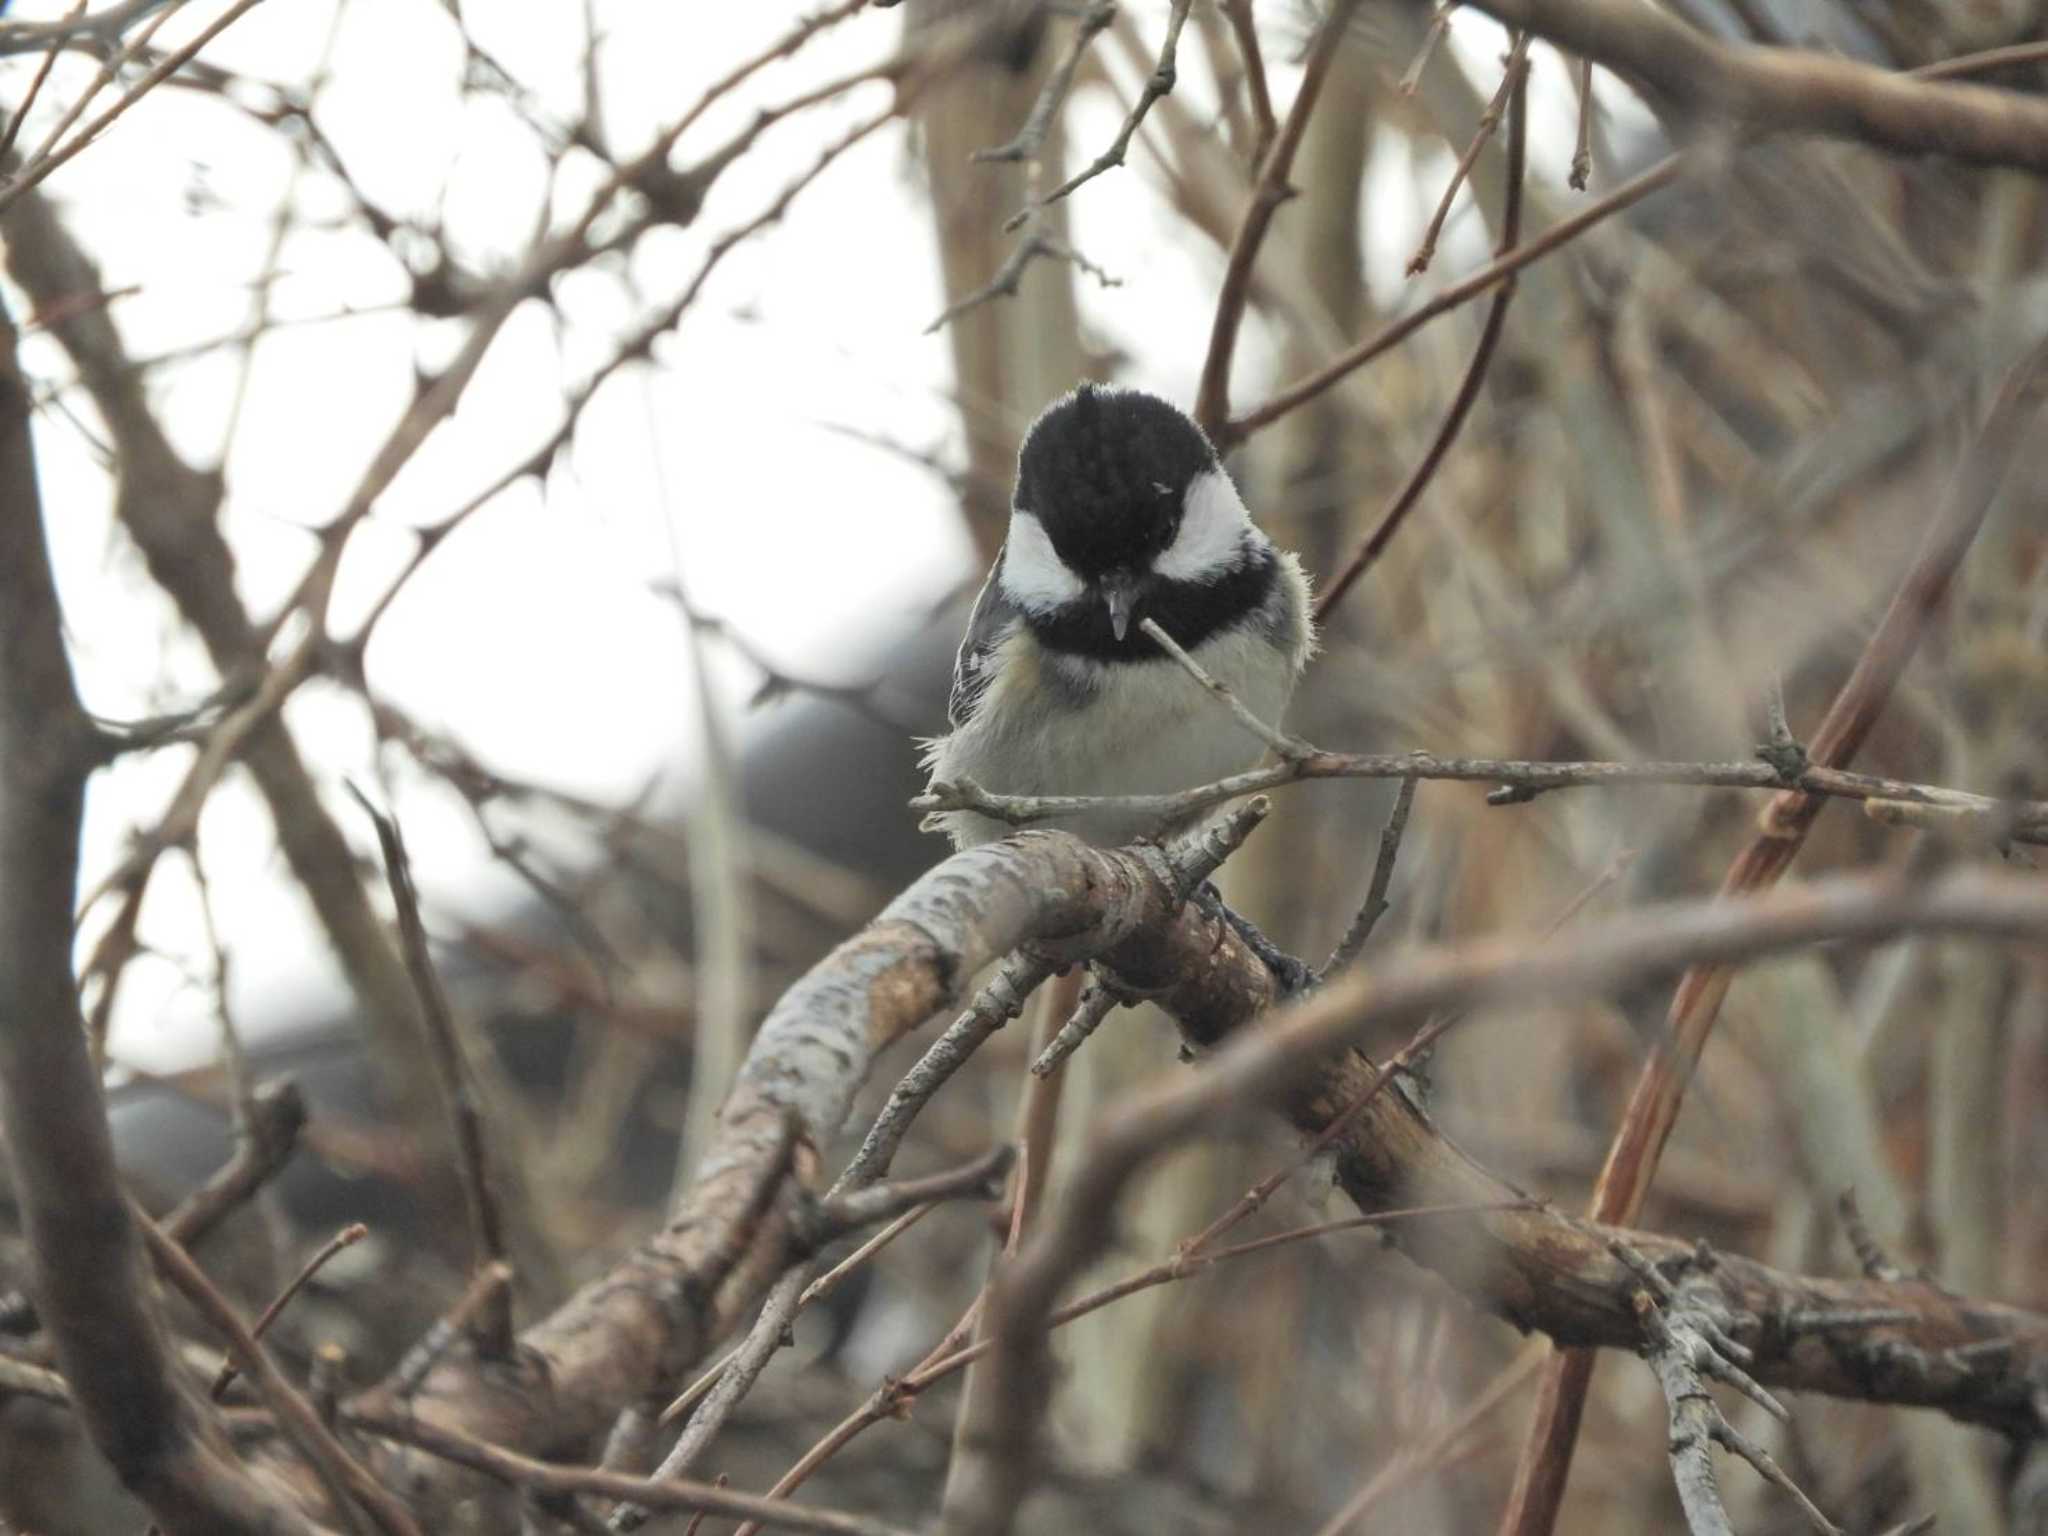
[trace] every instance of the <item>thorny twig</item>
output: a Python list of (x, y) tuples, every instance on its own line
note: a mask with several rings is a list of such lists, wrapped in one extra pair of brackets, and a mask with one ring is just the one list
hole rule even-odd
[[(348, 787), (373, 823), (385, 861), (387, 878), (397, 915), (404, 958), (417, 995), (426, 1034), (425, 1043), (452, 1128), (475, 1266), (482, 1269), (508, 1259), (503, 1220), (491, 1182), (491, 1158), (486, 1143), (484, 1111), (447, 997), (432, 958), (402, 833), (394, 816), (382, 812), (351, 782)], [(477, 1315), (474, 1336), (480, 1356), (501, 1359), (512, 1350), (513, 1332), (509, 1287), (493, 1287)]]
[[(1388, 505), (1375, 527), (1317, 600), (1315, 619), (1323, 623), (1359, 578), (1382, 555), (1435, 476), (1476, 400), (1499, 344), (1517, 284), (1510, 274), (1494, 292), (1471, 358), (1452, 401), (1429, 446)], [(1506, 99), (1510, 116), (1505, 187), (1497, 261), (1512, 254), (1520, 242), (1527, 152), (1527, 39), (1518, 36), (1496, 102)], [(1483, 123), (1473, 153), (1491, 130)]]
[(1387, 894), (1419, 781), (1411, 777), (1402, 780), (1388, 819), (1379, 836), (1378, 850), (1366, 897), (1318, 974), (1324, 981), (1351, 965), (1362, 951), (1379, 919), (1388, 909)]
[(968, 809), (1017, 826), (1109, 807), (1169, 821), (1246, 794), (1261, 793), (1299, 781), (1335, 778), (1447, 780), (1496, 784), (1488, 804), (1518, 806), (1546, 793), (1572, 788), (1664, 785), (1777, 791), (1791, 789), (1813, 796), (1895, 801), (1971, 814), (2010, 816), (2013, 839), (2033, 843), (2048, 842), (2048, 801), (2003, 801), (1965, 791), (1810, 764), (1788, 785), (1773, 766), (1760, 761), (1670, 762), (1555, 761), (1450, 757), (1432, 753), (1346, 754), (1316, 749), (1303, 759), (1253, 769), (1211, 783), (1168, 794), (1121, 796), (1014, 796), (991, 793), (970, 780), (936, 782), (908, 803), (919, 812)]
[[(1173, 91), (1177, 80), (1175, 57), (1181, 32), (1192, 5), (1192, 0), (1171, 0), (1166, 31), (1156, 66), (1112, 142), (1095, 160), (1044, 196), (1043, 203), (1059, 202), (1089, 181), (1125, 163), (1128, 146), (1156, 102)], [(1028, 208), (1015, 213), (1004, 225), (1005, 232), (1012, 232), (1029, 220), (1034, 209)]]
[[(1410, 277), (1428, 269), (1459, 189), (1465, 184), (1482, 150), (1493, 136), (1507, 110), (1510, 96), (1518, 89), (1527, 70), (1529, 39), (1527, 32), (1516, 33), (1504, 66), (1503, 78), (1483, 111), (1473, 136), (1455, 166), (1416, 249), (1405, 269)], [(1514, 176), (1509, 196), (1519, 202), (1518, 176)], [(1511, 248), (1512, 240), (1505, 240), (1501, 249)]]

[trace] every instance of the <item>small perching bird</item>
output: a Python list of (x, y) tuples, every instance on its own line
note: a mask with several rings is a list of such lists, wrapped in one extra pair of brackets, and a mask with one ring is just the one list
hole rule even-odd
[[(1045, 409), (1023, 440), (1008, 535), (974, 606), (955, 666), (949, 709), (950, 733), (926, 743), (925, 762), (933, 783), (970, 779), (987, 791), (1010, 794), (1108, 796), (1169, 793), (1196, 787), (1253, 765), (1260, 743), (1138, 627), (1148, 617), (1261, 720), (1277, 727), (1314, 644), (1308, 584), (1297, 560), (1257, 528), (1215, 450), (1195, 422), (1164, 399), (1140, 391), (1085, 384)], [(1046, 823), (1107, 847), (1160, 830), (1141, 818), (1108, 808)], [(1000, 838), (1014, 829), (985, 814), (937, 811), (924, 822), (963, 848)]]

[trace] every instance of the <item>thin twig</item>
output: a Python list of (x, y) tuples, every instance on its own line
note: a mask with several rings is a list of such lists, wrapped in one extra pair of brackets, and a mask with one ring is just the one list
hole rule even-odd
[[(9, 120), (4, 135), (0, 135), (0, 162), (4, 162), (15, 146), (19, 133), (44, 85), (63, 46), (64, 38), (61, 34), (52, 40), (40, 63), (28, 89)], [(64, 25), (75, 23), (85, 10), (88, 0), (74, 0), (74, 4), (63, 20)]]
[(970, 780), (936, 782), (908, 804), (919, 812), (969, 809), (1015, 826), (1109, 808), (1168, 821), (1249, 794), (1260, 793), (1301, 781), (1337, 778), (1445, 780), (1496, 784), (1487, 803), (1519, 806), (1543, 794), (1573, 788), (1659, 785), (1782, 791), (1866, 801), (1885, 800), (1987, 815), (2003, 812), (2011, 818), (2011, 836), (2017, 841), (2048, 844), (2048, 801), (2008, 801), (1939, 786), (1897, 780), (1811, 763), (1789, 785), (1772, 765), (1756, 760), (1684, 763), (1676, 762), (1557, 761), (1446, 757), (1431, 753), (1345, 754), (1316, 749), (1304, 760), (1272, 764), (1171, 794), (1121, 796), (1014, 796), (991, 793)]
[(1093, 39), (1113, 23), (1117, 11), (1113, 0), (1090, 0), (1076, 18), (1076, 27), (1067, 51), (1049, 75), (1025, 121), (1015, 136), (1004, 144), (974, 151), (970, 159), (980, 163), (1004, 163), (1036, 161), (1057, 111), (1070, 92), (1081, 61)]
[[(311, 1280), (320, 1268), (345, 1249), (359, 1242), (368, 1235), (368, 1227), (359, 1221), (341, 1229), (304, 1264), (298, 1273), (261, 1313), (251, 1329), (252, 1338), (261, 1339), (285, 1308)], [(239, 1373), (239, 1368), (232, 1358), (224, 1360), (211, 1388), (213, 1401), (222, 1401), (229, 1387)]]
[(1579, 108), (1574, 149), (1568, 177), (1568, 185), (1574, 191), (1585, 191), (1589, 184), (1592, 160), (1591, 147), (1593, 119), (1596, 109), (1593, 81), (1593, 66), (1590, 58), (1582, 58), (1578, 63), (1577, 78)]
[(1684, 155), (1672, 155), (1641, 173), (1612, 192), (1505, 255), (1496, 258), (1427, 299), (1374, 334), (1274, 394), (1260, 406), (1211, 430), (1211, 436), (1221, 451), (1235, 448), (1251, 435), (1333, 386), (1358, 368), (1387, 351), (1436, 318), (1502, 282), (1599, 223), (1674, 182), (1686, 162)]
[[(1484, 146), (1491, 140), (1506, 112), (1511, 94), (1518, 88), (1526, 71), (1530, 36), (1525, 32), (1516, 33), (1505, 62), (1502, 80), (1481, 115), (1477, 128), (1454, 168), (1417, 247), (1405, 269), (1410, 277), (1425, 271), (1430, 264), (1459, 189), (1464, 186)], [(1518, 200), (1518, 188), (1508, 194)], [(1512, 242), (1505, 242), (1502, 249), (1511, 248)]]
[(506, 1484), (550, 1494), (590, 1494), (613, 1499), (627, 1499), (661, 1509), (699, 1510), (728, 1518), (744, 1518), (819, 1536), (912, 1536), (906, 1529), (862, 1516), (740, 1493), (713, 1484), (647, 1478), (537, 1460), (445, 1426), (407, 1416), (356, 1409), (344, 1415), (352, 1428), (408, 1445), (482, 1473)]
[(1238, 722), (1285, 761), (1296, 762), (1312, 756), (1313, 749), (1262, 720), (1225, 685), (1210, 675), (1153, 618), (1141, 620), (1140, 629), (1200, 685), (1227, 708)]
[(858, 1188), (884, 1176), (913, 1120), (929, 1100), (987, 1038), (1021, 1013), (1028, 997), (1055, 970), (1053, 964), (1035, 955), (1021, 952), (1009, 958), (965, 1010), (898, 1083), (857, 1152), (835, 1184), (833, 1192)]
[[(1180, 36), (1193, 0), (1171, 0), (1165, 35), (1155, 70), (1146, 80), (1140, 94), (1113, 141), (1095, 160), (1044, 196), (1043, 204), (1057, 203), (1089, 181), (1125, 163), (1128, 146), (1156, 102), (1173, 91), (1177, 82), (1176, 53)], [(1032, 210), (1027, 209), (1011, 216), (1003, 228), (1010, 233), (1029, 219)]]
[[(1435, 476), (1476, 400), (1504, 330), (1505, 318), (1518, 284), (1511, 273), (1494, 292), (1472, 356), (1451, 403), (1432, 441), (1357, 552), (1321, 594), (1314, 610), (1317, 623), (1324, 622), (1349, 589), (1382, 555)], [(1500, 90), (1508, 96), (1510, 119), (1500, 241), (1495, 260), (1510, 257), (1520, 243), (1527, 148), (1526, 39), (1519, 37)]]
[(434, 1365), (461, 1336), (469, 1332), (474, 1318), (509, 1285), (513, 1273), (510, 1265), (501, 1261), (483, 1266), (471, 1278), (457, 1302), (431, 1326), (402, 1358), (390, 1381), (390, 1391), (400, 1402), (417, 1391)]
[(1277, 127), (1262, 50), (1252, 16), (1252, 0), (1221, 0), (1221, 8), (1231, 27), (1242, 60), (1253, 119), (1253, 142), (1250, 163), (1255, 167), (1263, 164), (1277, 133)]
[(1363, 949), (1379, 919), (1389, 909), (1387, 895), (1401, 842), (1404, 835), (1418, 783), (1413, 776), (1401, 781), (1388, 821), (1380, 833), (1378, 851), (1366, 898), (1318, 974), (1320, 979), (1327, 979), (1351, 965)]
[(350, 1501), (362, 1505), (386, 1536), (423, 1536), (404, 1504), (360, 1464), (288, 1380), (238, 1316), (234, 1308), (181, 1246), (171, 1240), (140, 1206), (131, 1203), (131, 1212), (157, 1269), (224, 1339), (240, 1368), (250, 1376), (283, 1431), (329, 1487), (339, 1510), (346, 1511)]
[(1092, 1036), (1115, 1008), (1130, 1001), (1100, 975), (1092, 972), (1071, 1015), (1030, 1066), (1032, 1075), (1043, 1077), (1054, 1071)]
[(0, 212), (4, 212), (18, 197), (95, 142), (122, 114), (196, 55), (220, 33), (263, 0), (239, 0), (205, 28), (191, 42), (165, 56), (140, 79), (134, 87), (62, 147), (36, 162), (0, 189)]
[(1441, 0), (1433, 12), (1422, 41), (1414, 57), (1400, 78), (1398, 89), (1403, 96), (1413, 96), (1419, 87), (1422, 74), (1448, 32), (1450, 17), (1460, 0)]
[[(403, 956), (419, 1002), (429, 1056), (433, 1062), (443, 1102), (453, 1131), (475, 1266), (480, 1269), (508, 1260), (503, 1223), (491, 1185), (483, 1112), (446, 994), (433, 962), (401, 829), (394, 815), (380, 812), (352, 781), (348, 787), (375, 827), (398, 920)], [(509, 1287), (493, 1287), (477, 1314), (473, 1335), (480, 1355), (493, 1359), (507, 1358), (514, 1342)]]
[(1221, 283), (1193, 414), (1198, 424), (1221, 446), (1219, 435), (1229, 417), (1229, 374), (1250, 291), (1252, 271), (1275, 212), (1294, 192), (1287, 179), (1323, 86), (1359, 0), (1333, 0), (1311, 44), (1302, 78), (1284, 124), (1261, 163), (1256, 184), (1232, 242)]

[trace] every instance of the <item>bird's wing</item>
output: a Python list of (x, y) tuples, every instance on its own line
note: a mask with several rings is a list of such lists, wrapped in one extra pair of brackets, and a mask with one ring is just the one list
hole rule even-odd
[(999, 645), (1023, 611), (1003, 594), (999, 580), (1004, 554), (1000, 551), (973, 605), (963, 640), (957, 653), (948, 704), (948, 720), (956, 731), (970, 720), (990, 679), (988, 672)]

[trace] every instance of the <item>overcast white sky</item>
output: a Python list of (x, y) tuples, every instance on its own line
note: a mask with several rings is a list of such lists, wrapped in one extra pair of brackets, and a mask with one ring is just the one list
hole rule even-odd
[[(564, 470), (506, 493), (444, 544), (383, 622), (368, 659), (374, 686), (512, 777), (619, 799), (665, 768), (685, 785), (696, 712), (682, 625), (649, 584), (680, 575), (692, 598), (804, 672), (865, 679), (874, 661), (846, 637), (906, 626), (970, 572), (966, 535), (934, 476), (837, 431), (835, 423), (955, 457), (946, 339), (921, 333), (942, 303), (930, 231), (904, 130), (893, 126), (851, 152), (755, 243), (733, 255), (656, 360), (616, 376), (587, 411)], [(243, 391), (241, 350), (224, 346), (153, 370), (154, 398), (183, 453), (228, 471), (227, 527), (250, 605), (268, 615), (312, 558), (311, 528), (333, 517), (409, 396), (415, 363), (434, 364), (460, 337), (396, 309), (407, 289), (389, 249), (346, 221), (347, 201), (327, 175), (296, 172), (280, 138), (206, 96), (165, 88), (44, 186), (102, 266), (126, 344), (142, 358), (197, 347), (245, 328), (281, 206), (291, 210), (271, 305), (282, 326), (257, 345)], [(502, 270), (526, 245), (548, 191), (533, 134), (499, 97), (459, 92), (462, 56), (448, 15), (417, 0), (267, 0), (210, 46), (206, 58), (256, 77), (304, 84), (326, 67), (318, 118), (366, 194), (403, 218), (444, 221), (455, 248), (478, 270)], [(834, 131), (887, 100), (880, 85), (778, 129), (721, 180), (696, 228), (646, 238), (631, 263), (578, 274), (558, 287), (559, 319), (532, 305), (508, 325), (454, 419), (437, 432), (351, 543), (334, 611), (350, 623), (412, 549), (403, 525), (439, 519), (549, 436), (566, 390), (608, 356), (612, 340), (684, 283), (711, 240), (771, 200)], [(216, 680), (110, 522), (111, 483), (80, 391), (39, 419), (37, 445), (67, 620), (88, 706), (119, 719), (195, 702)], [(1142, 157), (1075, 199), (1078, 243), (1125, 286), (1082, 292), (1087, 320), (1125, 343), (1133, 381), (1185, 396), (1201, 359), (1219, 259), (1177, 227), (1143, 186)], [(237, 774), (216, 793), (201, 832), (244, 1020), (343, 993), (321, 937), (286, 878), (258, 798)], [(629, 154), (723, 70), (789, 24), (789, 6), (663, 6), (596, 0), (605, 131)], [(144, 913), (143, 937), (163, 955), (132, 966), (116, 1021), (117, 1056), (161, 1068), (211, 1050), (212, 1008), (191, 879), (175, 856), (160, 863)], [(580, 110), (581, 6), (468, 0), (471, 33), (531, 92), (540, 115), (566, 123)], [(486, 911), (506, 894), (465, 816), (445, 796), (402, 779), (394, 786), (431, 912)], [(682, 140), (688, 162), (757, 108), (891, 49), (901, 13), (869, 12), (762, 75)], [(94, 782), (85, 883), (109, 868), (133, 828), (154, 823), (188, 759), (174, 749), (126, 761)], [(371, 779), (370, 731), (356, 702), (318, 683), (301, 690), (286, 715), (321, 777)], [(1405, 147), (1379, 156), (1371, 221), (1376, 282), (1393, 282), (1415, 236), (1415, 171)], [(91, 73), (89, 61), (67, 57), (45, 90), (23, 140), (34, 144)], [(1075, 104), (1076, 144), (1109, 140), (1122, 110), (1100, 93)], [(1568, 121), (1555, 59), (1539, 60), (1538, 116), (1555, 131)], [(1499, 34), (1463, 16), (1454, 35), (1462, 54), (1490, 72)], [(157, 36), (174, 45), (220, 13), (222, 2), (193, 0)], [(587, 160), (554, 188), (555, 215), (580, 207), (597, 175)], [(44, 382), (70, 377), (55, 343), (32, 336), (25, 357)], [(35, 58), (0, 60), (0, 103), (19, 102)], [(1477, 250), (1477, 224), (1455, 222), (1439, 271)], [(20, 0), (10, 20), (54, 19), (65, 0)], [(1127, 8), (1155, 35), (1165, 3)], [(1180, 75), (1199, 111), (1206, 70)], [(732, 662), (734, 700), (756, 679)]]

